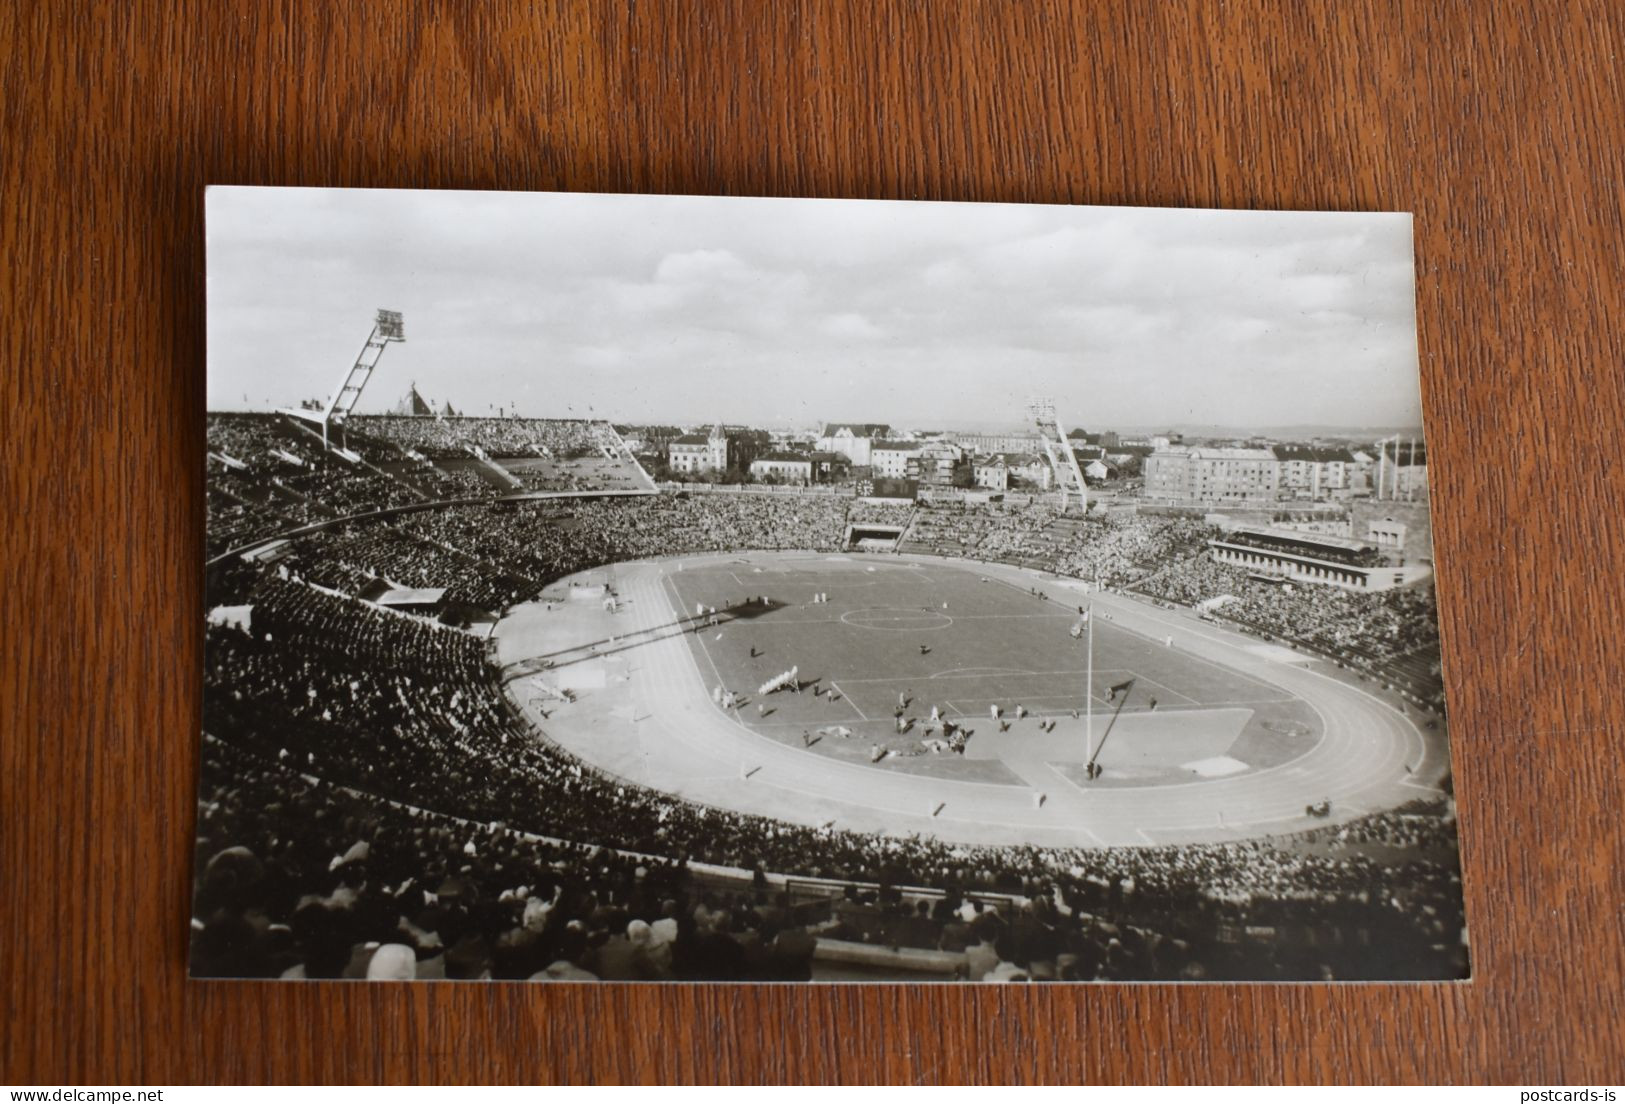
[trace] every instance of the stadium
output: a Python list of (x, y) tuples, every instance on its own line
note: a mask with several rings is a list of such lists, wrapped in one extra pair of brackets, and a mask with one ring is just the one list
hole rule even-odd
[(759, 980), (1278, 980), (1461, 977), (1466, 964), (1433, 590), (1429, 578), (1379, 590), (1288, 584), (1257, 569), (1257, 557), (1370, 574), (1376, 559), (1313, 536), (1231, 530), (1191, 511), (1085, 510), (1058, 495), (883, 498), (853, 486), (731, 486), (657, 479), (608, 421), (462, 416), (429, 410), (372, 416), (329, 410), (209, 415), (206, 667), (192, 971), (200, 976)]

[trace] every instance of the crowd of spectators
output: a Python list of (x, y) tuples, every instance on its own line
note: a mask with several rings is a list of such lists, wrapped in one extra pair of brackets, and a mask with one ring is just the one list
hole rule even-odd
[(510, 489), (501, 485), (500, 480), (489, 478), (478, 471), (466, 466), (454, 466), (449, 462), (413, 461), (408, 467), (398, 459), (389, 463), (388, 469), (418, 489), (430, 500), (439, 501), (486, 497)]
[[(1266, 979), (1460, 976), (1465, 965), (1458, 881), (1443, 863), (1384, 864), (1350, 855), (1310, 857), (1283, 843), (1073, 852), (1025, 849), (960, 856), (924, 841), (899, 842), (834, 901), (770, 885), (759, 867), (730, 880), (696, 875), (678, 847), (653, 853), (601, 845), (605, 833), (556, 817), (542, 834), (393, 801), (211, 737), (205, 741), (196, 866), (193, 967), (202, 976), (530, 978), (536, 980), (806, 980), (819, 974), (814, 958), (819, 940), (943, 952), (948, 975), (974, 980)], [(818, 855), (846, 841), (801, 831), (802, 851), (777, 863), (787, 871), (825, 868)], [(772, 822), (736, 825), (749, 838)]]
[(534, 502), (450, 508), (411, 514), (394, 523), (399, 527), (542, 582), (596, 566), (636, 558), (711, 551), (804, 549), (830, 551), (838, 550), (845, 533), (845, 501), (816, 497), (659, 495), (622, 498)]
[(1028, 561), (1053, 551), (1048, 529), (1059, 515), (1051, 506), (1026, 507), (1003, 504), (939, 503), (921, 509), (901, 550), (993, 560)]
[[(207, 442), (211, 453), (208, 546), (210, 556), (316, 522), (426, 502), (492, 497), (503, 494), (648, 490), (648, 481), (631, 462), (606, 457), (599, 448), (596, 422), (496, 418), (356, 416), (326, 451), (308, 428), (285, 416), (273, 414), (215, 414), (207, 420)], [(469, 446), (477, 443), (490, 455), (519, 458), (503, 468), (512, 478), (479, 469)]]
[(276, 450), (288, 451), (304, 459), (306, 455), (302, 445), (281, 428), (282, 416), (269, 414), (251, 414), (231, 415), (211, 414), (206, 417), (206, 444), (209, 451), (226, 457), (245, 465), (253, 466), (273, 462)]
[(350, 467), (341, 460), (327, 458), (309, 469), (281, 475), (272, 481), (305, 499), (330, 516), (343, 516), (409, 505), (426, 500), (426, 495), (404, 480), (383, 472)]
[[(346, 525), (296, 542), (274, 568), (243, 564), (211, 578), (211, 604), (241, 600), (247, 625), (213, 624), (206, 630), (205, 773), (199, 832), (194, 968), (215, 975), (798, 979), (811, 976), (819, 939), (946, 952), (956, 974), (978, 980), (1146, 978), (1458, 977), (1462, 965), (1460, 894), (1453, 864), (1418, 857), (1452, 838), (1453, 821), (1428, 809), (1369, 818), (1302, 841), (1106, 850), (974, 847), (810, 827), (713, 809), (601, 775), (546, 740), (513, 710), (479, 637), (347, 597), (389, 584), (453, 587), (459, 600), (496, 610), (561, 576), (609, 562), (676, 553), (762, 549), (838, 550), (848, 523), (904, 524), (912, 510), (814, 496), (673, 495), (451, 507)], [(1370, 596), (1257, 584), (1198, 555), (1206, 528), (1189, 519), (1071, 519), (1044, 509), (971, 506), (921, 509), (913, 547), (981, 558), (1029, 561), (1185, 604), (1233, 592), (1223, 612), (1260, 631), (1299, 632), (1312, 646), (1379, 651), (1425, 645), (1433, 626), (1430, 588)], [(211, 447), (258, 466), (282, 437), (211, 424)], [(767, 887), (766, 872), (854, 883), (840, 900), (820, 902)], [(691, 862), (735, 868), (741, 879), (722, 888), (695, 880)], [(210, 490), (221, 511), (252, 503), (225, 485)], [(1381, 862), (1351, 845), (1374, 842), (1404, 851)], [(258, 506), (285, 524), (294, 512), (267, 500)]]
[[(1260, 634), (1302, 646), (1391, 681), (1420, 704), (1434, 706), (1442, 700), (1435, 601), (1431, 584), (1367, 594), (1330, 587), (1259, 582), (1242, 569), (1214, 562), (1202, 551), (1213, 527), (1193, 519), (1153, 517), (1068, 518), (1047, 507), (971, 504), (908, 507), (813, 496), (668, 494), (630, 499), (521, 504), (501, 512), (481, 506), (438, 509), (399, 516), (391, 525), (422, 540), (404, 542), (381, 525), (301, 542), (302, 565), (311, 577), (354, 593), (367, 576), (406, 586), (446, 586), (454, 599), (493, 611), (529, 596), (552, 578), (618, 560), (674, 553), (750, 549), (837, 550), (848, 524), (912, 524), (899, 549), (1009, 562), (1133, 589), (1156, 600), (1189, 607), (1223, 598), (1208, 614)], [(211, 483), (210, 551), (336, 516), (329, 502), (342, 502), (344, 508), (409, 505), (423, 500), (398, 480), (334, 468), (333, 459), (257, 484), (224, 476)]]
[[(668, 919), (700, 941), (692, 958), (674, 946), (670, 976), (767, 977), (804, 969), (811, 944), (752, 902), (742, 909), (681, 891), (682, 866), (693, 859), (746, 871), (842, 879), (891, 887), (801, 928), (804, 935), (964, 952), (962, 969), (973, 977), (1144, 977), (1449, 976), (1460, 950), (1454, 872), (1446, 865), (1379, 863), (1358, 855), (1313, 855), (1269, 843), (1114, 850), (970, 847), (806, 827), (708, 808), (599, 775), (527, 727), (512, 711), (476, 637), (338, 596), (275, 571), (254, 584), (247, 626), (213, 625), (206, 635), (205, 728), (222, 763), (205, 789), (198, 911), (200, 971), (235, 973), (296, 968), (324, 977), (356, 967), (356, 949), (370, 943), (407, 944), (416, 963), (441, 956), (448, 976), (528, 976), (568, 962), (567, 976), (624, 976), (632, 920)], [(578, 901), (562, 913), (581, 925), (519, 934), (535, 893)], [(590, 860), (567, 879), (557, 860), (543, 861), (525, 832), (563, 841), (563, 853)], [(613, 911), (641, 877), (616, 851), (636, 855), (645, 872), (663, 870), (637, 910)], [(899, 886), (939, 887), (950, 904), (922, 909), (895, 894)], [(980, 891), (1022, 898), (990, 916), (961, 899)], [(300, 798), (351, 803), (350, 813), (295, 811)], [(478, 827), (457, 829), (411, 810), (428, 810)], [(533, 850), (530, 862), (500, 860), (516, 848)], [(386, 876), (366, 856), (393, 855)], [(256, 871), (253, 894), (242, 890), (243, 869)]]
[(210, 463), (208, 550), (211, 555), (294, 528), (338, 517), (421, 502), (430, 496), (403, 478), (324, 449), (306, 432), (277, 415), (211, 415), (207, 424), (208, 451), (221, 459)]
[(1051, 568), (1059, 574), (1099, 580), (1105, 586), (1122, 586), (1153, 574), (1166, 566), (1203, 551), (1213, 529), (1205, 522), (1179, 518), (1143, 517), (1091, 517), (1077, 526), (1075, 543), (1061, 552)]
[(847, 500), (810, 496), (732, 495), (664, 496), (582, 503), (568, 519), (570, 535), (586, 550), (594, 563), (675, 553), (740, 550), (838, 550), (845, 535)]
[(1455, 815), (1452, 800), (1447, 796), (1434, 799), (1422, 798), (1385, 812), (1369, 815), (1351, 823), (1304, 832), (1300, 839), (1307, 843), (1320, 843), (1345, 848), (1369, 849), (1376, 848), (1399, 849), (1422, 855), (1447, 855), (1457, 847)]
[(471, 444), (493, 457), (547, 456), (567, 457), (597, 453), (601, 424), (586, 420), (542, 419), (499, 417), (359, 415), (349, 418), (349, 428), (373, 438), (394, 443), (435, 459), (468, 456)]
[(1100, 580), (1103, 585), (1122, 585), (1154, 572), (1172, 560), (1199, 551), (1216, 530), (1205, 522), (1178, 518), (1113, 516), (1079, 518), (1062, 514), (1050, 506), (971, 502), (938, 504), (922, 508), (901, 550), (1010, 562), (1060, 574)]
[(1204, 554), (1181, 562), (1168, 565), (1165, 569), (1135, 584), (1132, 590), (1167, 604), (1193, 606), (1217, 597), (1227, 596), (1236, 597), (1252, 583), (1248, 571), (1231, 565), (1218, 563)]
[(510, 460), (503, 464), (504, 469), (519, 482), (521, 489), (528, 493), (585, 493), (638, 490), (648, 490), (651, 486), (634, 465), (619, 459), (609, 459), (598, 453), (564, 460), (554, 459)]
[(469, 554), (441, 540), (408, 532), (407, 527), (376, 523), (352, 523), (298, 540), (279, 566), (309, 581), (359, 597), (371, 598), (391, 587), (445, 589), (445, 601), (497, 613), (535, 596), (545, 583), (525, 576), (508, 566)]
[(1208, 609), (1208, 616), (1269, 637), (1314, 650), (1349, 666), (1385, 679), (1423, 706), (1442, 710), (1443, 692), (1438, 658), (1439, 644), (1435, 589), (1430, 582), (1378, 592), (1362, 592), (1327, 586), (1262, 581), (1243, 569), (1199, 556), (1177, 563), (1137, 584), (1134, 589), (1159, 601), (1188, 607), (1223, 598)]
[(892, 526), (906, 526), (916, 510), (913, 501), (898, 503), (859, 499), (852, 502), (848, 511), (848, 520), (851, 524), (860, 525), (866, 524)]
[(219, 485), (219, 481), (214, 479), (208, 489), (206, 499), (208, 523), (208, 552), (212, 555), (294, 528), (303, 523), (290, 513), (262, 500), (256, 500)]

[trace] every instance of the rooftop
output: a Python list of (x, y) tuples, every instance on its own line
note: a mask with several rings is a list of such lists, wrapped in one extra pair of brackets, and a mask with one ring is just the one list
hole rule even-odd
[[(1197, 459), (1218, 460), (1276, 460), (1273, 450), (1260, 448), (1222, 448), (1200, 447), (1184, 450), (1187, 454)], [(1181, 450), (1169, 450), (1177, 454)]]
[(827, 423), (821, 436), (828, 437), (835, 437), (843, 430), (848, 432), (855, 437), (866, 437), (870, 438), (883, 437), (890, 432), (891, 427), (887, 424), (881, 423)]
[(1283, 461), (1297, 461), (1317, 463), (1339, 462), (1351, 463), (1355, 460), (1349, 448), (1338, 446), (1289, 445), (1275, 445), (1272, 450), (1276, 458)]
[(446, 592), (446, 588), (419, 588), (397, 587), (384, 592), (375, 599), (376, 604), (383, 606), (430, 605), (440, 602)]
[(1271, 526), (1237, 526), (1230, 532), (1237, 534), (1348, 551), (1367, 551), (1376, 547), (1371, 541), (1348, 538), (1328, 534)]

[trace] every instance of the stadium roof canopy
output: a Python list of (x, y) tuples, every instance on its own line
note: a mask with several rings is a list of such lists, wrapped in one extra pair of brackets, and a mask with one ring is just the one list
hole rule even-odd
[(290, 542), (285, 539), (277, 539), (255, 547), (243, 553), (242, 559), (247, 562), (257, 563), (264, 562), (273, 562), (280, 558), (290, 550)]
[(387, 607), (404, 606), (421, 606), (438, 604), (446, 592), (446, 588), (411, 588), (399, 587), (386, 591), (375, 599), (376, 604)]
[(1364, 551), (1373, 549), (1377, 546), (1370, 541), (1341, 537), (1335, 535), (1281, 527), (1237, 526), (1231, 532), (1248, 534), (1288, 543), (1329, 548), (1348, 551)]

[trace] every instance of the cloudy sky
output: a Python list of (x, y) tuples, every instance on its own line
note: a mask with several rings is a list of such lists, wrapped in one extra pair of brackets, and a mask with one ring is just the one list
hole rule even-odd
[(1409, 215), (1219, 212), (1057, 206), (505, 193), (215, 188), (208, 191), (209, 409), (266, 409), (329, 394), (358, 351), (377, 307), (403, 311), (408, 342), (388, 349), (357, 410), (387, 410), (413, 382), (429, 400), (479, 414), (507, 404), (535, 416), (607, 416), (616, 420), (804, 425), (824, 420), (882, 421), (917, 427), (1019, 424), (1027, 395), (1053, 394), (1069, 426), (1102, 427), (1337, 425), (1350, 427), (1420, 425)]

